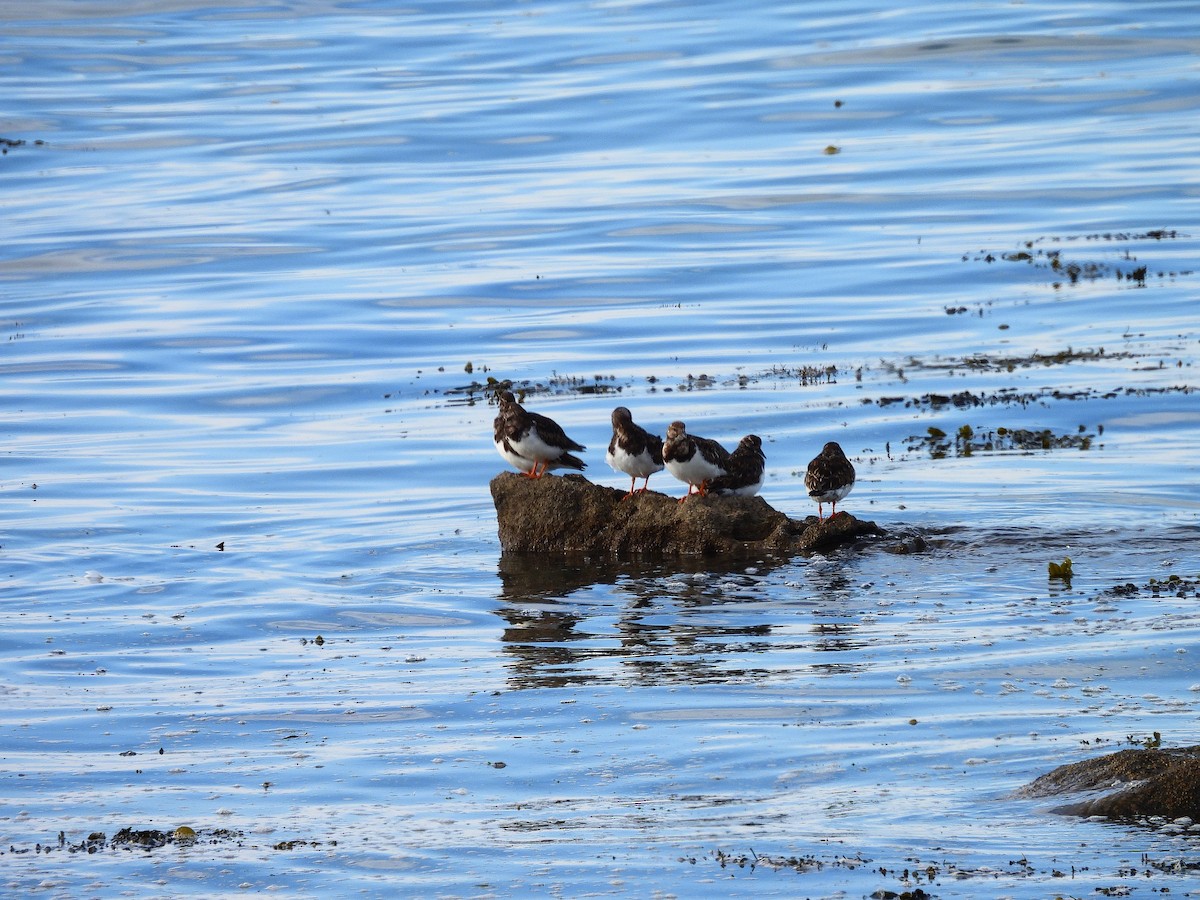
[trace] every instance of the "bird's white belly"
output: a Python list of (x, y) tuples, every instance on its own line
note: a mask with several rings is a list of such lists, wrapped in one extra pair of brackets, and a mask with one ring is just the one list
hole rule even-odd
[(735, 488), (729, 488), (722, 491), (723, 494), (737, 496), (753, 496), (759, 493), (763, 484), (763, 478), (761, 475), (754, 483)]
[(495, 442), (495, 446), (500, 456), (511, 465), (520, 471), (528, 473), (532, 470), (534, 464), (533, 460), (524, 457), (517, 453), (508, 442), (502, 440)]
[(636, 478), (646, 478), (662, 469), (662, 465), (654, 461), (648, 452), (638, 455), (631, 454), (618, 445), (614, 451), (606, 451), (606, 463), (616, 471), (622, 472)]
[(512, 448), (521, 456), (527, 459), (541, 461), (550, 461), (558, 459), (565, 452), (563, 448), (551, 445), (542, 440), (536, 428), (530, 428), (528, 432), (517, 441), (510, 441)]
[(821, 492), (810, 492), (810, 496), (813, 500), (825, 503), (835, 503), (843, 499), (852, 490), (853, 482), (834, 489)]
[(676, 478), (691, 485), (698, 485), (725, 473), (721, 468), (707, 461), (700, 452), (696, 452), (688, 461), (672, 460), (666, 463), (667, 470)]

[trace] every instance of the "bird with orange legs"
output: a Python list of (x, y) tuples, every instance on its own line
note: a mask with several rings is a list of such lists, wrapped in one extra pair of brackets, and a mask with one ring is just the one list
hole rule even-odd
[(546, 416), (525, 410), (509, 390), (499, 393), (499, 412), (494, 421), (494, 444), (500, 456), (529, 478), (539, 478), (554, 468), (568, 468), (582, 471), (587, 465), (569, 451), (582, 451), (586, 448), (569, 438), (558, 424)]

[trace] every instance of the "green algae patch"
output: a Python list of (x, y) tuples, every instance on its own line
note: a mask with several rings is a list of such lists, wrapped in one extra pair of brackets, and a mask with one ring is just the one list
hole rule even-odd
[(1065, 557), (1061, 563), (1057, 563), (1051, 560), (1048, 564), (1048, 578), (1054, 580), (1060, 580), (1069, 585), (1073, 576), (1072, 562), (1070, 557)]

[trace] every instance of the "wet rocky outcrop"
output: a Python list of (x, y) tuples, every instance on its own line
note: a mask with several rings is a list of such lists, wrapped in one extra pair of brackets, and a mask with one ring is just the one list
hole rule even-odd
[(503, 551), (555, 551), (624, 554), (735, 556), (757, 553), (788, 554), (831, 549), (865, 537), (885, 534), (876, 524), (843, 512), (820, 523), (815, 515), (798, 521), (771, 507), (761, 496), (693, 496), (681, 504), (677, 498), (649, 490), (626, 499), (623, 491), (594, 484), (578, 474), (531, 479), (509, 471), (497, 475), (490, 484), (497, 515), (500, 541)]
[(1100, 757), (1062, 766), (1040, 777), (1021, 790), (1019, 795), (1029, 797), (1051, 797), (1107, 789), (1108, 793), (1056, 807), (1053, 811), (1063, 815), (1100, 816), (1116, 819), (1159, 817), (1170, 819), (1189, 818), (1200, 822), (1200, 745), (1180, 748), (1162, 749), (1157, 748), (1127, 749)]

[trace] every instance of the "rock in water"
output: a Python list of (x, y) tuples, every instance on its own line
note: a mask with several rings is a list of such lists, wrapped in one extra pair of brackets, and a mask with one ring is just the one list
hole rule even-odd
[(1120, 790), (1057, 807), (1052, 812), (1066, 815), (1099, 816), (1117, 819), (1152, 817), (1179, 818), (1185, 816), (1200, 822), (1200, 746), (1165, 749), (1127, 749), (1103, 756), (1062, 766), (1040, 777), (1017, 793), (1022, 797), (1051, 797), (1121, 785)]
[(818, 523), (815, 516), (798, 522), (768, 505), (760, 496), (694, 496), (686, 503), (652, 490), (629, 498), (619, 490), (594, 484), (577, 474), (533, 480), (507, 471), (494, 477), (490, 486), (496, 509), (501, 547), (507, 552), (546, 552), (579, 551), (592, 553), (733, 556), (765, 552), (787, 554), (829, 549), (869, 535), (884, 534), (873, 522), (863, 521), (845, 513)]

